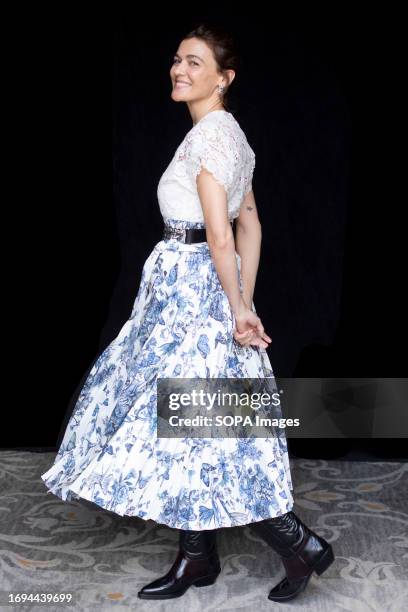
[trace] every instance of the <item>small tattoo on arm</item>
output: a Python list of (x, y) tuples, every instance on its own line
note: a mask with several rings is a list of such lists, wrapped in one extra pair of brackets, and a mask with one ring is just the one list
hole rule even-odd
[(246, 207), (247, 210), (253, 210), (253, 207), (248, 205)]

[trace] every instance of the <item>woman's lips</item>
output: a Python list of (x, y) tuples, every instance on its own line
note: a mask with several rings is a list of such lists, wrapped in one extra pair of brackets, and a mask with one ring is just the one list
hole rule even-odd
[(181, 82), (176, 82), (175, 84), (175, 88), (179, 88), (190, 87), (190, 84), (185, 83)]

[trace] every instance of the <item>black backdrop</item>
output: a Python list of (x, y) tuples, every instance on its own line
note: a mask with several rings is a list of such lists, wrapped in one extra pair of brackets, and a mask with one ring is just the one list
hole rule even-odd
[[(130, 314), (144, 261), (161, 236), (162, 222), (156, 196), (157, 182), (192, 122), (186, 106), (170, 100), (170, 62), (182, 36), (197, 20), (215, 17), (235, 33), (243, 63), (230, 104), (257, 157), (253, 186), (263, 228), (262, 256), (255, 294), (256, 309), (273, 341), (268, 351), (276, 376), (403, 377), (407, 361), (400, 352), (405, 324), (401, 290), (404, 276), (404, 242), (398, 239), (400, 200), (387, 173), (393, 149), (389, 141), (397, 117), (385, 105), (393, 91), (392, 67), (384, 59), (385, 44), (364, 23), (321, 14), (322, 21), (283, 22), (264, 18), (261, 12), (234, 14), (221, 6), (212, 14), (157, 14), (146, 19), (128, 9), (103, 15), (63, 15), (45, 23), (38, 12), (18, 29), (9, 63), (9, 153), (16, 205), (12, 210), (15, 248), (10, 251), (11, 298), (14, 338), (9, 349), (13, 395), (1, 441), (2, 448), (57, 448), (79, 391), (95, 359), (119, 331)], [(405, 440), (313, 441), (290, 440), (290, 452), (304, 456), (342, 456), (352, 447), (376, 457), (406, 457)]]

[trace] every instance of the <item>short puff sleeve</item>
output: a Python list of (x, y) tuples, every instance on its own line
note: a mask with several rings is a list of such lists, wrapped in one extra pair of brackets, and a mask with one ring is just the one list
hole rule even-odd
[(191, 180), (193, 185), (196, 186), (196, 179), (203, 167), (212, 174), (218, 183), (223, 185), (228, 196), (236, 178), (239, 174), (239, 166), (241, 162), (240, 150), (237, 135), (232, 126), (213, 119), (204, 118), (193, 130), (187, 147), (186, 164), (187, 173)]
[(253, 188), (252, 182), (256, 161), (256, 157), (251, 147), (250, 148), (248, 144), (248, 156), (244, 176), (244, 195), (246, 196)]

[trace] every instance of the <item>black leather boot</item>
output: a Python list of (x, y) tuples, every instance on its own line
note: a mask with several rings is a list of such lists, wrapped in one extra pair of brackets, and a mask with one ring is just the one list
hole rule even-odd
[(334, 560), (334, 554), (331, 546), (328, 542), (311, 530), (296, 516), (295, 512), (291, 511), (281, 516), (250, 524), (250, 528), (264, 539), (280, 556), (287, 575), (270, 591), (268, 599), (279, 602), (284, 602), (292, 599), (301, 593), (305, 588), (314, 570), (319, 576), (327, 569)]
[(220, 562), (216, 545), (216, 530), (192, 531), (180, 530), (179, 537), (179, 549), (178, 554), (171, 568), (165, 575), (142, 588), (137, 595), (142, 599), (167, 599), (179, 597), (192, 585), (199, 587), (210, 585), (215, 582), (221, 570)]

